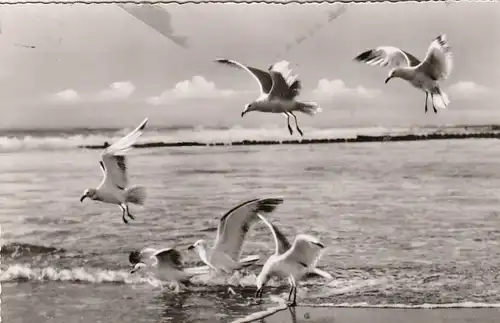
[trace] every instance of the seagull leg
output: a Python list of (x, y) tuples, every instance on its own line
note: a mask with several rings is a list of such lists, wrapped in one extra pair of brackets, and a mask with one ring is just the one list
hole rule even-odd
[(127, 213), (128, 217), (132, 218), (130, 219), (135, 219), (135, 217), (131, 214), (130, 214), (128, 205), (126, 203), (125, 206)]
[(426, 91), (426, 95), (425, 106), (425, 113), (427, 113), (428, 109), (428, 98), (429, 92)]
[(288, 112), (284, 112), (287, 117), (287, 124), (290, 135), (293, 135), (293, 131), (290, 125), (290, 114)]
[(292, 307), (296, 306), (296, 298), (297, 290), (295, 278), (291, 277), (292, 286), (293, 294), (293, 299), (291, 303), (288, 303), (289, 308), (290, 307)]
[(128, 224), (128, 222), (125, 217), (125, 208), (121, 205), (118, 206), (121, 208), (122, 212), (122, 219), (124, 223)]
[(431, 93), (431, 99), (434, 112), (435, 113), (437, 113), (437, 110), (434, 104), (433, 95), (433, 93)]
[(299, 132), (302, 137), (303, 135), (303, 133), (298, 125), (297, 117), (296, 116), (293, 112), (289, 112), (294, 118), (297, 131)]
[(289, 292), (288, 299), (286, 300), (290, 301), (291, 299), (293, 288), (293, 286), (291, 278), (288, 278), (288, 280), (290, 284), (291, 287)]

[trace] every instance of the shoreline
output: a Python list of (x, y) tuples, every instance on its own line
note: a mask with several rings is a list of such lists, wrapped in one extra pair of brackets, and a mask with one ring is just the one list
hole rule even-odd
[[(453, 133), (441, 134), (435, 133), (419, 135), (407, 134), (409, 135), (389, 135), (381, 136), (359, 135), (353, 138), (337, 138), (289, 140), (248, 140), (229, 142), (220, 142), (208, 143), (192, 141), (178, 142), (153, 142), (133, 145), (134, 148), (147, 148), (170, 147), (188, 147), (199, 146), (203, 147), (218, 146), (248, 146), (271, 145), (293, 145), (316, 144), (354, 143), (381, 142), (421, 141), (430, 140), (470, 139), (500, 139), (500, 132), (481, 132), (479, 133)], [(103, 149), (107, 147), (106, 143), (101, 145), (79, 145), (78, 148), (89, 149)]]

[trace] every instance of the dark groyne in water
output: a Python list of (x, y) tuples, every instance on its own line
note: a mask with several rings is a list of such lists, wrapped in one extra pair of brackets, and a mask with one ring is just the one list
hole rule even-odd
[[(465, 133), (449, 134), (437, 133), (418, 135), (411, 134), (405, 135), (389, 135), (379, 136), (359, 135), (354, 138), (309, 139), (295, 140), (285, 140), (281, 141), (275, 140), (247, 140), (231, 142), (216, 142), (212, 143), (194, 142), (173, 142), (169, 143), (161, 142), (154, 142), (134, 145), (135, 148), (179, 147), (200, 146), (234, 146), (267, 145), (288, 145), (311, 144), (353, 143), (374, 142), (388, 142), (411, 141), (436, 140), (467, 139), (475, 138), (476, 139), (500, 139), (500, 132), (486, 132), (484, 133)], [(95, 149), (102, 149), (108, 146), (106, 142), (102, 145), (82, 145), (78, 148)]]

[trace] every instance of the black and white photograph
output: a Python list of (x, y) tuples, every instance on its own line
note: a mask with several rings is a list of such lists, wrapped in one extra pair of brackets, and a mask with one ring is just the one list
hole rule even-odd
[(495, 1), (437, 1), (433, 2), (325, 3), (108, 3), (0, 4), (0, 248), (1, 320), (5, 322), (100, 323), (232, 323), (255, 322), (278, 323), (423, 323), (500, 322), (500, 69), (500, 3)]

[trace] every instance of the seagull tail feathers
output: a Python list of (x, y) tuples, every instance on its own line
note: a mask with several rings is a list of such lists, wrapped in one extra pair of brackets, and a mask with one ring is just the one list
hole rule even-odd
[(317, 113), (322, 111), (321, 107), (316, 103), (314, 102), (298, 102), (298, 106), (297, 110), (303, 113), (311, 116)]
[(128, 188), (125, 192), (125, 198), (126, 202), (127, 202), (140, 205), (144, 205), (147, 196), (145, 187), (141, 186), (135, 186)]
[(433, 103), (436, 108), (442, 109), (446, 109), (448, 106), (450, 102), (450, 101), (447, 95), (443, 91), (439, 90), (435, 93), (433, 95)]

